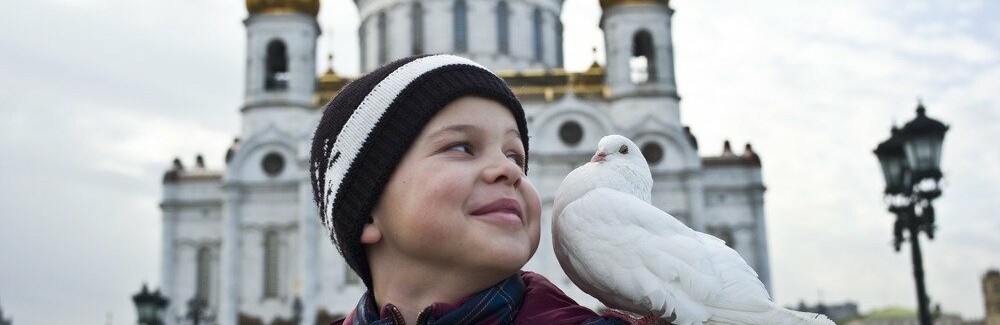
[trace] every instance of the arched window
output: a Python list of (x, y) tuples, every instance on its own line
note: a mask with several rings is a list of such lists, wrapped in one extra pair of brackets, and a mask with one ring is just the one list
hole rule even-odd
[(202, 247), (197, 250), (196, 259), (196, 297), (205, 301), (209, 301), (211, 290), (212, 259), (209, 247)]
[(288, 83), (288, 57), (285, 44), (279, 40), (273, 40), (266, 46), (265, 75), (265, 90), (280, 90), (287, 89)]
[(415, 1), (411, 9), (411, 26), (412, 54), (415, 55), (424, 54), (424, 11), (420, 2)]
[(468, 51), (467, 32), (467, 7), (464, 0), (456, 0), (453, 7), (454, 43), (454, 51), (460, 53)]
[(368, 20), (367, 18), (360, 23), (358, 33), (359, 33), (360, 49), (360, 62), (361, 70), (364, 71), (367, 67), (367, 55), (368, 51), (367, 44), (367, 26)]
[(275, 230), (267, 230), (264, 236), (264, 266), (263, 279), (264, 283), (263, 288), (263, 294), (265, 298), (271, 298), (278, 297), (280, 280), (279, 274), (280, 252), (280, 240), (279, 233)]
[(630, 60), (631, 76), (632, 83), (645, 83), (655, 81), (656, 77), (655, 51), (652, 36), (647, 30), (640, 30), (634, 34), (632, 42), (632, 56)]
[(533, 11), (533, 26), (534, 60), (541, 61), (543, 57), (543, 44), (542, 25), (543, 21), (542, 12), (540, 8), (536, 7)]
[(497, 5), (496, 11), (497, 29), (498, 52), (502, 54), (509, 54), (509, 7), (506, 1), (500, 1)]
[(377, 17), (378, 48), (378, 60), (380, 66), (388, 62), (388, 58), (387, 25), (386, 13), (384, 11), (379, 13)]

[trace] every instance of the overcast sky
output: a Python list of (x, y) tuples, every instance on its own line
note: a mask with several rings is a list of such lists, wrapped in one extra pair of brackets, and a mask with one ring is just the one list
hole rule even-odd
[[(929, 115), (952, 126), (943, 145), (944, 194), (936, 203), (939, 231), (935, 241), (923, 241), (927, 288), (932, 301), (969, 319), (984, 315), (980, 277), (990, 268), (1000, 267), (1000, 145), (1000, 19), (1000, 3), (993, 1), (760, 0), (756, 1), (674, 0), (674, 46), (683, 120), (698, 137), (702, 155), (718, 155), (726, 138), (739, 147), (749, 140), (763, 159), (767, 221), (775, 298), (781, 304), (855, 301), (863, 311), (893, 305), (914, 307), (915, 297), (909, 249), (896, 254), (890, 246), (892, 219), (881, 201), (882, 178), (872, 149), (889, 135), (890, 124), (912, 120), (918, 96), (923, 98)], [(245, 48), (243, 0), (166, 1), (162, 0), (4, 0), (0, 16), (0, 276), (0, 308), (18, 324), (134, 324), (136, 316), (130, 298), (144, 281), (157, 286), (159, 272), (161, 176), (175, 155), (192, 165), (195, 153), (205, 153), (209, 168), (222, 168), (224, 151), (239, 127)], [(357, 10), (350, 0), (325, 0), (319, 19), (324, 32), (318, 42), (322, 54), (334, 47), (336, 71), (345, 75), (357, 75)], [(566, 0), (564, 11), (566, 68), (580, 71), (591, 63), (591, 47), (602, 47), (597, 0)], [(324, 54), (317, 69), (326, 70)]]

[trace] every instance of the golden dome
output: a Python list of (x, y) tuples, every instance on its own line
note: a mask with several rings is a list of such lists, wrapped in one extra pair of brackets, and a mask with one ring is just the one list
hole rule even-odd
[(246, 0), (247, 9), (250, 14), (288, 12), (296, 12), (314, 16), (318, 14), (320, 4), (320, 0)]
[(602, 10), (606, 10), (611, 7), (620, 5), (635, 4), (658, 4), (656, 3), (667, 5), (669, 2), (669, 0), (600, 0), (599, 2)]

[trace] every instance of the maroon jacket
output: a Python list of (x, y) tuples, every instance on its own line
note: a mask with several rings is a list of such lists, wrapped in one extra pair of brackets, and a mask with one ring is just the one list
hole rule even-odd
[[(521, 271), (520, 275), (525, 287), (523, 300), (514, 319), (514, 324), (536, 324), (569, 325), (584, 324), (588, 325), (607, 324), (631, 324), (634, 320), (630, 319), (626, 320), (627, 316), (614, 314), (602, 316), (585, 307), (581, 306), (543, 276), (534, 272)], [(353, 319), (356, 311), (352, 311), (346, 318), (335, 321), (330, 325), (341, 325), (345, 323), (345, 319)]]

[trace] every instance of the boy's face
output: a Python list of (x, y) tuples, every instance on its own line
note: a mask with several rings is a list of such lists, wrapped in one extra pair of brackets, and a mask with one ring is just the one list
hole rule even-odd
[(380, 230), (379, 250), (400, 259), (434, 268), (463, 269), (485, 276), (506, 277), (520, 269), (537, 249), (540, 233), (540, 199), (534, 187), (525, 176), (523, 166), (525, 153), (514, 118), (508, 109), (494, 101), (477, 97), (462, 97), (445, 106), (423, 129), (392, 174), (373, 212), (373, 225)]

